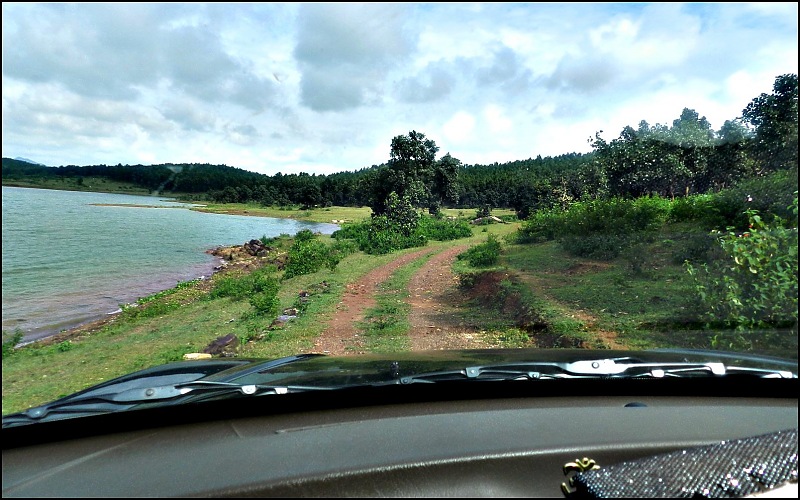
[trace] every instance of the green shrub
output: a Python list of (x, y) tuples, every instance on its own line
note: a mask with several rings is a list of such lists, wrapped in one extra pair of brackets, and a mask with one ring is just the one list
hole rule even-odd
[(438, 241), (448, 241), (468, 237), (472, 235), (472, 231), (469, 224), (465, 221), (461, 220), (451, 220), (443, 218), (423, 217), (418, 222), (418, 226), (417, 231), (428, 239)]
[(723, 222), (715, 228), (722, 230), (730, 226), (743, 230), (749, 225), (747, 210), (755, 210), (763, 217), (770, 215), (775, 215), (783, 219), (790, 219), (792, 214), (790, 209), (794, 195), (798, 188), (798, 173), (796, 168), (787, 170), (778, 171), (762, 177), (757, 177), (745, 180), (733, 187), (714, 194), (712, 203)]
[(714, 196), (710, 194), (702, 194), (678, 198), (672, 201), (669, 213), (669, 221), (677, 223), (684, 222), (698, 222), (704, 229), (709, 230), (720, 227), (725, 224), (724, 217), (719, 213), (719, 209), (714, 202)]
[(261, 315), (268, 316), (275, 315), (279, 309), (279, 301), (277, 297), (277, 289), (272, 293), (265, 291), (251, 296), (249, 302), (251, 306), (253, 306), (257, 313)]
[(556, 239), (566, 251), (577, 256), (602, 259), (614, 259), (629, 246), (630, 242), (640, 238), (640, 233), (658, 230), (666, 221), (670, 212), (670, 201), (659, 197), (644, 197), (633, 200), (618, 198), (574, 202), (565, 212), (559, 208), (546, 209), (534, 212), (525, 222), (519, 232), (517, 240), (522, 243), (546, 241)]
[(208, 295), (209, 299), (228, 297), (235, 299), (242, 299), (252, 292), (253, 284), (253, 277), (250, 275), (235, 275), (229, 274), (217, 278), (212, 289)]
[(704, 317), (710, 325), (722, 325), (735, 330), (739, 334), (732, 339), (715, 338), (714, 344), (727, 343), (727, 347), (743, 348), (771, 342), (769, 338), (761, 338), (744, 335), (754, 330), (781, 328), (789, 328), (797, 337), (798, 305), (798, 275), (797, 191), (790, 209), (794, 215), (792, 221), (783, 221), (777, 217), (772, 224), (766, 224), (755, 210), (745, 211), (750, 225), (744, 233), (731, 228), (719, 237), (719, 243), (726, 258), (696, 267), (689, 262), (685, 263), (687, 271), (694, 279), (696, 292), (704, 309)]
[(3, 332), (2, 347), (2, 357), (5, 358), (15, 353), (15, 346), (21, 342), (23, 338), (23, 332), (17, 328), (13, 333), (9, 333)]
[(316, 272), (322, 268), (328, 262), (330, 252), (328, 246), (324, 243), (316, 239), (307, 239), (303, 238), (294, 240), (296, 241), (289, 250), (287, 263), (284, 272), (284, 279), (288, 279), (296, 276), (308, 274)]
[(489, 234), (486, 242), (472, 247), (458, 256), (458, 260), (467, 260), (472, 267), (486, 267), (494, 265), (498, 262), (501, 249), (501, 245), (494, 234)]
[(565, 236), (559, 239), (559, 243), (562, 248), (573, 256), (602, 260), (612, 260), (616, 258), (628, 248), (632, 239), (630, 235), (604, 234), (590, 234), (586, 235), (571, 235)]

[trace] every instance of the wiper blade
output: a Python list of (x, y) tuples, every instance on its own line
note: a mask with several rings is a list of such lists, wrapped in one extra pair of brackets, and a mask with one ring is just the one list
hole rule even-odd
[(465, 367), (461, 369), (432, 372), (402, 376), (388, 383), (399, 384), (422, 383), (433, 383), (441, 381), (470, 379), (481, 380), (528, 380), (551, 379), (600, 378), (655, 378), (709, 376), (747, 375), (763, 378), (797, 378), (797, 374), (787, 371), (726, 365), (719, 362), (704, 362), (646, 363), (634, 358), (614, 358), (606, 359), (584, 360), (566, 363), (560, 362), (528, 362)]
[(52, 403), (29, 409), (19, 413), (3, 417), (3, 427), (48, 420), (55, 420), (95, 414), (112, 413), (133, 408), (138, 405), (151, 403), (155, 406), (170, 404), (180, 404), (202, 400), (244, 396), (257, 396), (323, 390), (333, 390), (337, 387), (322, 387), (316, 386), (240, 384), (200, 380), (164, 386), (131, 389), (119, 392), (65, 400)]
[(131, 389), (111, 396), (111, 400), (118, 402), (134, 402), (139, 403), (176, 398), (188, 395), (241, 395), (248, 396), (274, 394), (286, 394), (292, 392), (301, 392), (319, 390), (331, 390), (331, 387), (287, 385), (240, 384), (225, 382), (200, 380), (176, 384), (169, 386)]

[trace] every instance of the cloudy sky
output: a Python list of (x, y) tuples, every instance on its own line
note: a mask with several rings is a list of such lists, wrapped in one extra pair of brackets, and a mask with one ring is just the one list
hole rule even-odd
[(688, 106), (707, 118), (715, 130), (737, 116), (756, 95), (770, 93), (776, 75), (798, 72), (798, 3), (692, 3), (684, 4), (570, 3), (413, 4), (153, 3), (2, 3), (2, 156), (26, 158), (49, 165), (200, 163), (224, 164), (267, 174), (304, 172), (324, 174), (367, 167), (388, 161), (391, 138), (417, 129), (465, 164), (500, 162), (591, 150), (586, 140), (602, 129), (604, 139), (614, 139), (626, 125), (670, 123)]

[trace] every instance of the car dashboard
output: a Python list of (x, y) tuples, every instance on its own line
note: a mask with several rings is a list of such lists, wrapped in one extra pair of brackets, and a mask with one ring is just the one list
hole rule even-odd
[(637, 381), (542, 385), (480, 383), (458, 388), (439, 384), (417, 384), (388, 391), (374, 389), (261, 397), (257, 405), (240, 400), (203, 403), (187, 409), (156, 409), (3, 429), (3, 497), (90, 496), (300, 496), (482, 497), (513, 496), (564, 497), (565, 464), (588, 458), (603, 466), (727, 440), (744, 438), (797, 427), (796, 380), (741, 380), (738, 387), (727, 381), (680, 381), (658, 386), (658, 395), (651, 395), (656, 385)]

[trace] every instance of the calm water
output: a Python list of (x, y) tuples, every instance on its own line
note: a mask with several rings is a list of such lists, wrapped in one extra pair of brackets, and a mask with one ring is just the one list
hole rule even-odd
[[(255, 238), (292, 234), (306, 228), (326, 234), (332, 233), (338, 226), (285, 219), (208, 214), (187, 210), (186, 205), (155, 197), (2, 187), (2, 327), (5, 332), (21, 329), (27, 341), (47, 336), (69, 327), (102, 317), (118, 309), (119, 305), (173, 286), (178, 282), (210, 275), (218, 260), (205, 251), (220, 245), (240, 244)], [(99, 206), (95, 204), (156, 205), (160, 208)]]

